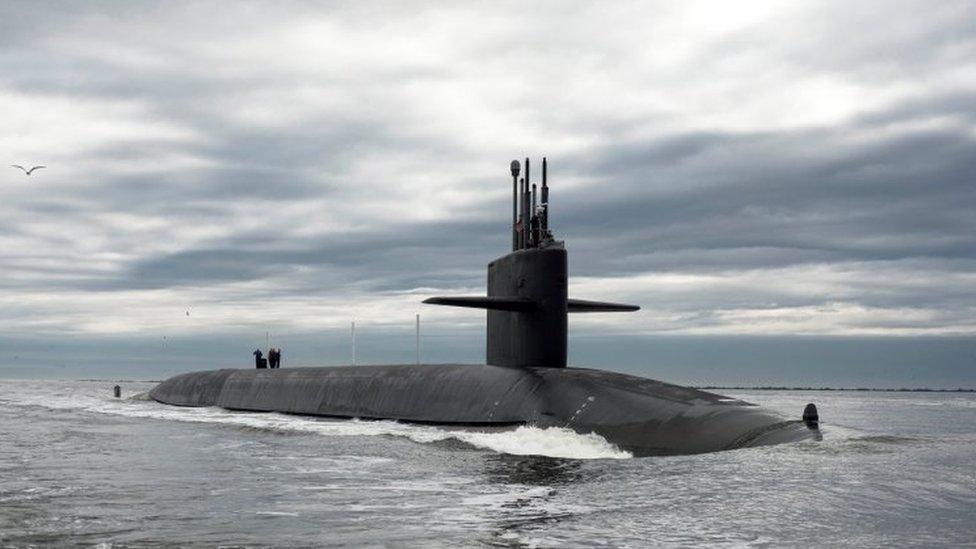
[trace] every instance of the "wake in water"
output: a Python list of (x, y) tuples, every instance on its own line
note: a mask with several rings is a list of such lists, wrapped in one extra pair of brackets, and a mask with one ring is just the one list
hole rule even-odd
[[(21, 390), (0, 394), (0, 403), (18, 406), (38, 406), (49, 409), (74, 410), (103, 414), (171, 421), (228, 425), (243, 429), (285, 434), (312, 434), (322, 436), (386, 436), (401, 437), (418, 443), (468, 447), (513, 455), (576, 459), (625, 459), (633, 457), (631, 453), (621, 450), (597, 434), (580, 434), (568, 428), (542, 428), (531, 426), (474, 429), (412, 424), (386, 420), (348, 420), (270, 413), (235, 412), (217, 408), (186, 408), (163, 405), (148, 398), (148, 393), (140, 392), (124, 399), (111, 398), (107, 390), (93, 385), (92, 390), (79, 392), (76, 386), (59, 390), (47, 384), (40, 391), (25, 383)], [(862, 431), (837, 425), (822, 429), (824, 437), (820, 443), (799, 445), (804, 453), (823, 454), (870, 454), (892, 452), (897, 445), (930, 444), (938, 442), (930, 438), (871, 436)], [(791, 453), (794, 444), (778, 449), (763, 448), (764, 452)]]
[(344, 420), (308, 417), (274, 413), (235, 412), (217, 408), (186, 408), (167, 406), (148, 399), (145, 392), (120, 400), (90, 395), (68, 394), (38, 394), (27, 391), (19, 394), (16, 399), (6, 398), (4, 402), (16, 405), (40, 406), (51, 409), (76, 410), (95, 413), (163, 420), (231, 425), (280, 433), (314, 434), (324, 436), (399, 436), (419, 443), (428, 444), (454, 440), (474, 448), (515, 455), (536, 455), (558, 458), (581, 459), (625, 459), (633, 457), (630, 453), (619, 449), (597, 434), (580, 434), (568, 428), (540, 428), (532, 426), (520, 426), (516, 428), (462, 429), (403, 423), (385, 420)]
[[(842, 393), (823, 398), (828, 420), (824, 440), (695, 455), (626, 459), (571, 459), (628, 457), (599, 438), (557, 429), (466, 430), (382, 421), (341, 421), (322, 418), (171, 407), (132, 396), (153, 386), (152, 382), (120, 383), (127, 399), (112, 398), (113, 381), (0, 381), (0, 546), (125, 545), (377, 545), (504, 546), (602, 545), (607, 546), (840, 546), (857, 548), (897, 545), (958, 547), (972, 545), (976, 443), (976, 407), (955, 404), (956, 395), (886, 395)], [(766, 392), (758, 395), (775, 409), (794, 413), (810, 400), (807, 394)], [(943, 406), (916, 405), (920, 402), (946, 402)]]

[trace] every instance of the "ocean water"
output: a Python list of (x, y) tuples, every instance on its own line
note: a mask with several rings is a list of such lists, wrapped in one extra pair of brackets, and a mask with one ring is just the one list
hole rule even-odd
[(806, 402), (818, 403), (825, 440), (693, 456), (633, 458), (599, 437), (557, 429), (460, 430), (386, 422), (340, 421), (271, 414), (168, 407), (139, 397), (152, 383), (122, 382), (123, 399), (111, 398), (112, 382), (50, 381), (0, 381), (0, 547), (86, 545), (107, 547), (152, 546), (490, 546), (513, 547), (599, 546), (614, 547), (680, 546), (782, 547), (976, 546), (976, 394), (920, 393), (733, 391), (727, 394), (798, 416)]

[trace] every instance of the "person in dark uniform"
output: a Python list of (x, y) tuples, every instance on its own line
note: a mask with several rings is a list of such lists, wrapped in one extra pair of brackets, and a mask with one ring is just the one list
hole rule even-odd
[(263, 358), (263, 354), (260, 349), (256, 349), (253, 354), (255, 355), (256, 368), (262, 369), (267, 367), (267, 361)]

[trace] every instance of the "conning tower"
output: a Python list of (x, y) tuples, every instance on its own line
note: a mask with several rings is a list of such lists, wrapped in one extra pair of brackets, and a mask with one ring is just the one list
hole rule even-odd
[(541, 193), (530, 180), (530, 161), (526, 157), (524, 177), (520, 178), (521, 165), (517, 159), (510, 162), (513, 189), (512, 252), (488, 264), (487, 297), (431, 297), (423, 303), (487, 309), (487, 363), (494, 366), (564, 368), (567, 364), (567, 313), (596, 312), (625, 312), (638, 310), (639, 306), (572, 299), (567, 296), (567, 253), (563, 242), (555, 240), (549, 226), (549, 190), (547, 178), (547, 160), (543, 157)]

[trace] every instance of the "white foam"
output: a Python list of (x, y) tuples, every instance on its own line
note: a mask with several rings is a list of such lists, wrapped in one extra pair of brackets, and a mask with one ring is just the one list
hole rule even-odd
[(453, 439), (478, 448), (506, 454), (543, 456), (574, 459), (624, 459), (633, 457), (630, 453), (620, 450), (597, 434), (580, 434), (566, 428), (523, 426), (512, 429), (472, 430), (400, 423), (392, 421), (337, 420), (296, 416), (274, 413), (239, 413), (216, 408), (181, 408), (139, 399), (114, 399), (107, 395), (80, 394), (76, 391), (33, 391), (3, 392), (2, 401), (9, 404), (39, 406), (51, 409), (75, 410), (132, 417), (186, 422), (223, 424), (270, 431), (317, 434), (323, 436), (399, 436), (421, 443), (434, 443)]
[(455, 438), (477, 447), (491, 450), (501, 453), (521, 455), (541, 455), (553, 457), (580, 459), (624, 459), (633, 457), (630, 453), (620, 450), (605, 439), (594, 433), (580, 434), (566, 428), (542, 428), (531, 426), (521, 426), (511, 431), (489, 433), (465, 432), (454, 434)]

